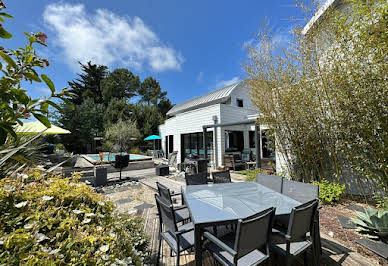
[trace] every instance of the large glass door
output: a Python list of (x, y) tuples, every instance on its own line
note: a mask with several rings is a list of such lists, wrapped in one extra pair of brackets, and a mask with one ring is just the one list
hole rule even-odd
[[(200, 156), (198, 157), (204, 158), (203, 136), (203, 132), (195, 132), (197, 133), (193, 133), (183, 134), (181, 136), (181, 143), (182, 159), (182, 163), (188, 155)], [(212, 154), (213, 146), (213, 132), (207, 132), (207, 148), (208, 152), (207, 153), (209, 157)]]

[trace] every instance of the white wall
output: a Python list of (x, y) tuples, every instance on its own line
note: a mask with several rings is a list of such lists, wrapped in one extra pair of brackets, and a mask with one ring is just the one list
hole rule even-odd
[(232, 92), (230, 96), (231, 96), (231, 105), (237, 107), (237, 99), (242, 99), (243, 101), (243, 109), (254, 110), (256, 110), (256, 114), (257, 113), (257, 109), (253, 104), (251, 100), (250, 94), (248, 88), (243, 86), (243, 84), (241, 85), (236, 87)]
[[(203, 132), (203, 125), (214, 124), (213, 116), (217, 116), (218, 122), (219, 123), (239, 122), (247, 119), (248, 115), (253, 115), (259, 113), (250, 100), (249, 90), (242, 86), (238, 86), (231, 94), (231, 99), (230, 104), (217, 104), (178, 114), (176, 116), (166, 120), (164, 124), (159, 126), (159, 131), (162, 138), (162, 147), (165, 152), (166, 150), (165, 136), (170, 135), (174, 135), (174, 151), (178, 151), (177, 161), (181, 163), (181, 134), (184, 134), (198, 132)], [(247, 131), (251, 128), (246, 125), (240, 125), (227, 128), (217, 128), (216, 132), (217, 136), (217, 142), (215, 144), (218, 150), (214, 152), (217, 154), (217, 165), (223, 165), (223, 157), (225, 150), (225, 130), (232, 130)], [(236, 102), (237, 98), (242, 99), (244, 103), (244, 107), (237, 107)], [(249, 142), (248, 133), (244, 133), (244, 143), (248, 148)], [(208, 129), (208, 131), (213, 131), (213, 129)]]
[[(159, 131), (162, 138), (162, 147), (165, 152), (166, 150), (165, 136), (170, 135), (174, 135), (174, 151), (178, 152), (177, 160), (179, 164), (181, 161), (181, 134), (184, 134), (198, 132), (203, 132), (203, 125), (214, 124), (212, 117), (215, 116), (220, 117), (220, 104), (209, 106), (179, 114), (176, 115), (176, 116), (166, 120), (164, 124), (159, 126)], [(210, 128), (208, 131), (212, 131)]]

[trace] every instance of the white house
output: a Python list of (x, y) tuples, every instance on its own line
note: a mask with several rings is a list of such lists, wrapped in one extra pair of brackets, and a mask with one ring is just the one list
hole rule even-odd
[[(213, 166), (218, 166), (223, 165), (223, 157), (225, 153), (241, 152), (244, 149), (252, 149), (253, 152), (255, 147), (254, 136), (254, 119), (251, 118), (258, 113), (258, 111), (251, 101), (249, 90), (242, 81), (240, 82), (192, 99), (176, 105), (167, 113), (169, 118), (163, 124), (159, 126), (159, 132), (162, 139), (162, 148), (166, 155), (175, 151), (177, 152), (177, 163), (183, 162), (186, 157), (190, 154), (197, 155), (204, 158), (203, 135), (203, 126), (210, 125), (215, 123), (219, 124), (232, 123), (252, 120), (250, 124), (227, 126), (215, 128), (209, 128), (207, 132), (207, 154)], [(262, 151), (261, 157), (266, 157), (268, 152), (265, 148)], [(263, 140), (265, 146), (265, 137)]]

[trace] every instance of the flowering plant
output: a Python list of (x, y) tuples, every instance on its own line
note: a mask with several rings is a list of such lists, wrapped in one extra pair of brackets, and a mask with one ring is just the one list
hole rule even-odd
[(3, 216), (0, 220), (0, 265), (17, 265), (23, 264), (40, 265), (64, 265), (68, 264), (89, 265), (141, 265), (147, 262), (147, 251), (148, 241), (143, 232), (143, 226), (140, 219), (126, 215), (119, 215), (114, 212), (114, 205), (85, 184), (79, 181), (80, 175), (75, 173), (71, 178), (63, 178), (54, 174), (49, 174), (39, 170), (27, 170), (13, 178), (5, 178), (0, 181), (0, 212)]
[[(51, 63), (46, 59), (37, 56), (34, 46), (36, 44), (47, 46), (47, 35), (41, 32), (38, 33), (25, 33), (28, 39), (28, 43), (23, 47), (16, 49), (7, 49), (0, 45), (0, 69), (2, 73), (0, 80), (0, 145), (3, 145), (10, 134), (16, 138), (13, 126), (17, 124), (23, 125), (22, 119), (28, 118), (32, 115), (46, 126), (51, 127), (50, 122), (47, 117), (49, 105), (61, 111), (60, 106), (52, 100), (58, 98), (71, 105), (67, 98), (70, 94), (66, 88), (58, 92), (50, 78), (44, 74), (39, 75), (36, 69), (48, 67)], [(43, 99), (33, 99), (27, 95), (26, 90), (22, 88), (22, 81), (33, 82), (44, 82), (51, 91), (50, 97)], [(10, 33), (0, 24), (0, 38), (4, 39), (8, 39), (12, 38), (12, 34)], [(12, 16), (4, 12), (0, 12), (0, 23), (4, 22), (6, 18), (12, 18)], [(0, 2), (0, 10), (6, 7), (0, 0)]]

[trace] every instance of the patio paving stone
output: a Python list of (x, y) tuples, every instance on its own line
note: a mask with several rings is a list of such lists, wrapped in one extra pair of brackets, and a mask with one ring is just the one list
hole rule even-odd
[(349, 205), (345, 208), (353, 211), (365, 212), (364, 211), (364, 207), (357, 205)]
[(103, 193), (106, 194), (110, 194), (116, 192), (112, 189), (103, 189)]
[(129, 198), (120, 199), (115, 202), (118, 204), (123, 204), (128, 203), (132, 201), (132, 199), (128, 197)]
[(357, 227), (349, 217), (345, 217), (345, 216), (338, 215), (337, 217), (339, 222), (342, 227), (342, 228), (349, 229), (356, 229)]
[(130, 189), (130, 188), (126, 186), (122, 186), (114, 189), (116, 193), (117, 192), (123, 192)]
[(144, 203), (135, 207), (134, 208), (138, 210), (142, 210), (154, 207), (155, 205), (147, 203)]

